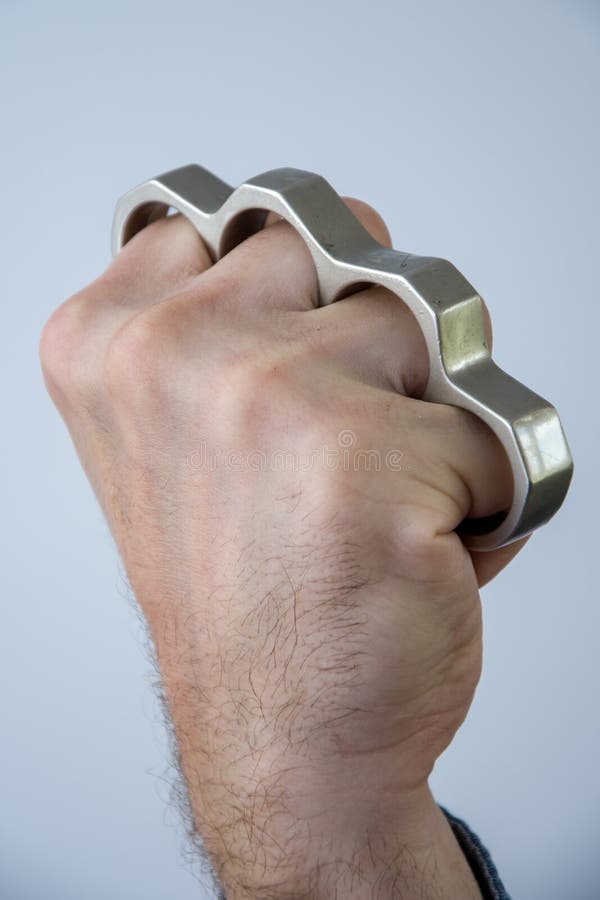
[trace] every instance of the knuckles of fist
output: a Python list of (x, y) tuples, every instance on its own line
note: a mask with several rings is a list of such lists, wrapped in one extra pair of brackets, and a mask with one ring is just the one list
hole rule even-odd
[[(261, 308), (260, 296), (271, 297), (268, 261), (255, 272), (246, 272), (242, 261), (220, 276), (197, 244), (195, 261), (191, 247), (181, 240), (180, 260), (165, 262), (174, 247), (163, 239), (174, 224), (162, 219), (142, 231), (118, 256), (105, 273), (65, 302), (53, 313), (42, 334), (40, 353), (46, 383), (53, 400), (67, 420), (82, 411), (108, 412), (119, 407), (158, 413), (186, 401), (198, 411), (204, 406), (213, 429), (221, 419), (255, 421), (259, 410), (302, 424), (303, 433), (322, 419), (335, 430), (335, 419), (340, 418), (340, 427), (350, 427), (353, 417), (366, 407), (364, 398), (354, 396), (348, 385), (351, 380), (356, 394), (362, 381), (376, 387), (404, 389), (401, 365), (390, 380), (388, 373), (352, 372), (360, 339), (354, 318), (345, 326), (333, 308), (303, 310), (301, 298), (296, 309)], [(394, 418), (390, 411), (403, 399), (397, 391), (370, 391), (370, 405), (383, 409), (386, 419)], [(387, 239), (387, 229), (376, 212), (366, 204), (354, 201), (365, 223), (381, 239)], [(289, 225), (275, 222), (266, 230), (274, 232), (284, 227), (296, 253), (306, 253)], [(250, 276), (262, 283), (255, 289), (260, 301), (250, 305), (243, 292)], [(428, 368), (421, 343), (406, 363), (414, 368)], [(395, 303), (381, 288), (372, 290), (388, 308)], [(374, 327), (387, 328), (373, 301)], [(254, 237), (264, 244), (264, 231)], [(298, 275), (299, 290), (307, 286)], [(190, 225), (184, 233), (189, 242)]]
[[(306, 306), (305, 298), (314, 288), (314, 271), (301, 238), (289, 224), (278, 220), (240, 244), (213, 266), (201, 240), (188, 221), (181, 215), (154, 222), (131, 239), (103, 274), (60, 306), (44, 328), (40, 350), (46, 383), (78, 446), (106, 445), (113, 455), (133, 454), (142, 445), (173, 462), (172, 448), (176, 446), (179, 460), (189, 458), (202, 442), (240, 451), (296, 450), (300, 459), (322, 448), (333, 448), (349, 469), (357, 453), (377, 451), (380, 463), (351, 474), (315, 466), (310, 474), (325, 492), (332, 484), (346, 492), (343, 503), (350, 504), (351, 487), (363, 491), (366, 481), (377, 503), (393, 499), (410, 510), (411, 521), (429, 517), (430, 532), (452, 531), (466, 515), (485, 515), (507, 506), (511, 487), (510, 469), (494, 435), (480, 420), (460, 408), (416, 400), (406, 386), (424, 387), (428, 369), (423, 338), (411, 312), (391, 293), (375, 286), (327, 307)], [(360, 201), (345, 201), (376, 239), (389, 245), (389, 234), (377, 212)], [(391, 470), (380, 462), (393, 450), (402, 462)], [(93, 481), (100, 464), (93, 458), (83, 461)]]

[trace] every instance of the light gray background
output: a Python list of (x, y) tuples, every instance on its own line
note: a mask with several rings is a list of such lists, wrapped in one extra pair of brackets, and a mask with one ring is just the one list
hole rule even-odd
[(488, 846), (511, 893), (527, 900), (582, 900), (597, 897), (600, 812), (598, 757), (599, 608), (597, 583), (598, 429), (598, 307), (600, 10), (598, 2), (436, 2), (253, 3), (0, 2), (2, 121), (2, 396), (3, 582), (0, 636), (0, 897), (4, 900), (185, 900), (206, 896), (182, 856), (182, 830), (168, 800), (167, 749), (151, 675), (112, 544), (59, 417), (44, 393), (37, 360), (38, 335), (51, 310), (109, 265), (109, 235), (114, 202), (128, 188), (169, 168), (197, 161), (234, 185), (268, 168), (289, 165), (321, 172), (341, 194), (357, 196), (376, 206), (390, 225), (396, 248), (451, 258), (483, 294), (493, 313), (496, 361), (558, 406), (577, 463), (573, 488), (560, 514), (483, 594), (485, 639), (484, 675), (467, 721), (433, 773), (435, 797), (469, 822)]

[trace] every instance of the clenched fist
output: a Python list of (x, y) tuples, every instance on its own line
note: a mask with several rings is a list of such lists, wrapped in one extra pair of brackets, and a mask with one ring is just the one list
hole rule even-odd
[[(63, 417), (110, 526), (155, 643), (196, 825), (228, 898), (366, 897), (477, 898), (480, 892), (449, 826), (429, 791), (428, 777), (466, 715), (480, 674), (482, 637), (479, 587), (501, 570), (526, 541), (492, 552), (469, 552), (453, 530), (466, 517), (490, 515), (511, 505), (512, 481), (509, 463), (496, 437), (478, 418), (459, 408), (421, 401), (429, 370), (424, 342), (412, 313), (391, 292), (375, 287), (319, 308), (316, 275), (308, 250), (294, 228), (271, 213), (263, 230), (242, 242), (214, 265), (191, 223), (179, 214), (153, 222), (128, 242), (105, 272), (58, 308), (45, 327), (40, 351), (48, 390)], [(376, 211), (358, 200), (345, 201), (375, 239), (390, 247), (389, 233)]]

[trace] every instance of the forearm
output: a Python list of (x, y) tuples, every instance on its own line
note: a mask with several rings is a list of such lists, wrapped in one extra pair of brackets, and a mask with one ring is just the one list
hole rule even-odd
[(372, 900), (413, 900), (481, 900), (481, 894), (471, 869), (443, 813), (430, 796), (427, 807), (420, 810), (419, 820), (399, 822), (383, 830), (360, 824), (362, 811), (357, 809), (355, 819), (348, 822), (348, 828), (334, 834), (313, 836), (310, 821), (293, 820), (288, 816), (258, 817), (259, 821), (253, 822), (254, 812), (238, 809), (237, 828), (215, 830), (212, 823), (205, 820), (200, 828), (227, 900), (285, 900), (346, 898)]
[[(464, 855), (427, 785), (432, 759), (431, 744), (440, 737), (427, 716), (409, 717), (407, 706), (401, 716), (360, 696), (360, 680), (354, 679), (352, 698), (341, 705), (338, 683), (329, 684), (332, 661), (337, 661), (336, 680), (342, 659), (324, 639), (324, 623), (318, 622), (316, 646), (284, 640), (289, 631), (280, 601), (277, 620), (269, 624), (265, 605), (259, 603), (264, 633), (282, 635), (259, 654), (255, 640), (242, 641), (228, 618), (226, 634), (216, 622), (200, 642), (195, 632), (204, 618), (174, 616), (170, 626), (155, 624), (154, 637), (196, 827), (228, 900), (282, 898), (422, 898), (428, 900), (479, 900), (481, 895)], [(297, 596), (296, 617), (306, 623), (309, 616)], [(311, 664), (318, 665), (319, 681), (306, 683)], [(186, 635), (187, 652), (172, 634)], [(376, 605), (376, 595), (370, 590), (370, 607)]]
[[(173, 680), (165, 679), (180, 751), (180, 759), (195, 824), (227, 900), (286, 900), (290, 898), (370, 898), (418, 898), (422, 900), (480, 900), (481, 895), (471, 869), (447, 821), (426, 784), (411, 790), (399, 785), (404, 764), (401, 750), (369, 754), (369, 760), (348, 758), (312, 759), (309, 751), (282, 749), (282, 741), (265, 740), (259, 729), (236, 736), (229, 710), (234, 700), (223, 697), (220, 709), (206, 706), (194, 688), (173, 690)], [(237, 703), (240, 719), (249, 713), (248, 698)]]
[[(446, 730), (458, 726), (455, 698), (457, 675), (448, 676), (445, 658), (435, 666), (436, 688), (405, 699), (400, 710), (387, 693), (412, 687), (412, 680), (398, 676), (394, 660), (381, 668), (378, 692), (372, 692), (378, 656), (372, 654), (369, 618), (357, 616), (357, 607), (373, 610), (388, 602), (383, 585), (355, 590), (350, 601), (338, 587), (332, 597), (292, 590), (287, 582), (271, 585), (262, 567), (240, 592), (212, 585), (209, 570), (202, 575), (200, 597), (187, 595), (185, 602), (170, 609), (170, 618), (150, 616), (158, 656), (196, 826), (228, 900), (282, 898), (422, 898), (426, 900), (478, 900), (481, 896), (470, 868), (444, 816), (433, 800), (427, 782), (433, 761), (447, 741)], [(158, 609), (148, 586), (136, 585), (146, 609)], [(214, 618), (187, 610), (188, 605), (197, 611), (227, 610), (228, 615)], [(417, 633), (413, 631), (412, 649), (425, 658), (431, 643), (417, 647)], [(469, 642), (464, 642), (461, 666), (468, 655)], [(349, 646), (340, 642), (340, 634), (353, 639)], [(241, 604), (244, 617), (235, 615), (236, 604)], [(445, 691), (441, 712), (438, 690)], [(395, 590), (389, 600), (398, 603)]]

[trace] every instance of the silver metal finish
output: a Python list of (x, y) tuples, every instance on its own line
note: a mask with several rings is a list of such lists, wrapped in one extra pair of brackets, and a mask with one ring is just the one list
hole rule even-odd
[(415, 315), (424, 335), (429, 355), (429, 381), (421, 399), (463, 407), (480, 417), (498, 437), (510, 460), (513, 476), (513, 500), (509, 510), (484, 519), (466, 519), (457, 530), (468, 548), (487, 551), (513, 542), (547, 522), (563, 503), (572, 477), (573, 462), (558, 414), (551, 404), (503, 371), (492, 360), (486, 339), (482, 301), (477, 292), (451, 262), (439, 258), (418, 256), (383, 247), (370, 236), (329, 183), (317, 174), (292, 168), (274, 169), (250, 179), (235, 189), (199, 165), (189, 165), (163, 174), (129, 191), (117, 202), (112, 231), (112, 251), (115, 256), (126, 242), (153, 220), (166, 215), (171, 207), (185, 215), (198, 230), (215, 263), (237, 244), (262, 228), (269, 210), (280, 215), (294, 226), (307, 244), (317, 269), (321, 305), (330, 304), (370, 285), (382, 285), (402, 299)]

